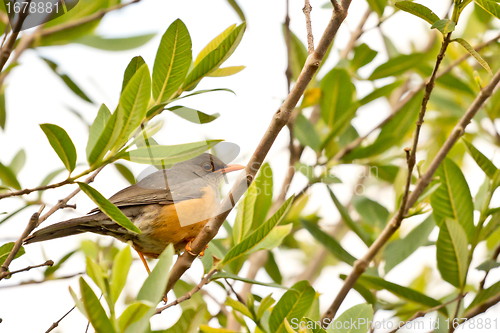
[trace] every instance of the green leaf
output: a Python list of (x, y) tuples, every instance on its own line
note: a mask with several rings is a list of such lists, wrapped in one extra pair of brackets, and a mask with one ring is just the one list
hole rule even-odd
[(253, 183), (257, 188), (258, 195), (256, 199), (254, 213), (254, 217), (251, 230), (254, 230), (263, 223), (266, 219), (267, 214), (272, 204), (273, 190), (273, 172), (268, 162), (266, 162), (261, 166), (260, 170)]
[(195, 66), (212, 51), (218, 47), (222, 42), (223, 40), (227, 38), (232, 31), (236, 28), (236, 24), (233, 24), (230, 26), (208, 43), (200, 52), (196, 58), (194, 62)]
[(358, 46), (354, 48), (354, 54), (353, 59), (352, 59), (350, 64), (353, 69), (357, 71), (360, 68), (368, 64), (375, 58), (378, 53), (377, 51), (371, 49), (367, 44), (363, 43)]
[(430, 197), (430, 202), (433, 209), (433, 215), (439, 227), (445, 218), (450, 218), (458, 221), (463, 228), (467, 236), (469, 242), (473, 239), (475, 231), (473, 216), (474, 206), (468, 185), (459, 167), (450, 159), (446, 158), (434, 175), (440, 178), (441, 186), (435, 190)]
[(295, 196), (291, 196), (277, 211), (274, 215), (247, 237), (239, 243), (234, 246), (226, 255), (220, 264), (225, 265), (232, 261), (233, 261), (250, 252), (256, 248), (266, 237), (277, 224), (282, 220), (289, 210)]
[(292, 288), (285, 293), (274, 307), (269, 320), (269, 327), (271, 332), (276, 333), (283, 333), (287, 331), (284, 325), (285, 318), (290, 322), (295, 318), (300, 320), (306, 313), (310, 307), (316, 295), (315, 290), (310, 286), (308, 282), (304, 280), (296, 283)]
[(234, 300), (228, 296), (226, 299), (226, 300), (225, 304), (232, 307), (233, 309), (234, 310), (239, 312), (248, 317), (252, 319), (254, 319), (254, 317), (250, 311), (246, 306), (246, 305), (238, 301)]
[(338, 210), (345, 224), (368, 246), (370, 246), (372, 242), (370, 235), (363, 229), (361, 227), (358, 223), (354, 222), (350, 216), (348, 211), (340, 202), (329, 186), (327, 186), (329, 193), (331, 198)]
[(209, 140), (207, 141), (203, 141), (191, 143), (167, 146), (165, 145), (157, 145), (149, 147), (142, 147), (119, 155), (120, 158), (137, 163), (157, 165), (166, 164), (173, 164), (187, 160), (188, 160), (197, 156), (211, 148), (223, 140)]
[(342, 159), (345, 161), (351, 161), (355, 159), (366, 158), (372, 156), (378, 155), (384, 152), (388, 149), (394, 147), (395, 143), (402, 143), (402, 140), (414, 125), (420, 109), (423, 93), (421, 92), (416, 95), (397, 112), (395, 116), (382, 126), (381, 132), (373, 143), (367, 146), (355, 148)]
[(115, 304), (124, 287), (127, 279), (128, 274), (132, 261), (130, 246), (127, 246), (118, 253), (115, 257), (113, 261), (112, 271), (110, 280), (111, 286), (111, 300)]
[(320, 151), (321, 145), (321, 140), (319, 136), (311, 122), (305, 117), (301, 114), (298, 114), (296, 118), (294, 123), (293, 130), (295, 136), (303, 146), (307, 146), (311, 147), (314, 151)]
[(44, 276), (47, 280), (48, 277), (50, 279), (54, 274), (62, 265), (63, 263), (69, 259), (72, 255), (76, 253), (76, 251), (71, 251), (61, 258), (57, 264), (47, 267), (45, 271), (44, 272)]
[(127, 307), (119, 318), (118, 321), (120, 329), (120, 332), (124, 332), (130, 325), (136, 322), (142, 318), (154, 305), (153, 303), (146, 301), (139, 301), (131, 304)]
[(236, 0), (227, 0), (228, 4), (232, 7), (238, 16), (242, 21), (246, 21), (245, 15), (244, 14), (240, 7), (237, 3)]
[(281, 244), (285, 237), (289, 235), (292, 229), (293, 225), (294, 224), (290, 223), (286, 225), (276, 226), (272, 229), (268, 235), (253, 248), (247, 252), (249, 254), (261, 250), (270, 250), (277, 247)]
[(74, 299), (75, 305), (85, 316), (88, 320), (88, 316), (87, 314), (84, 306), (82, 300), (78, 298), (76, 294), (71, 287), (72, 286), (68, 286), (69, 291), (73, 299)]
[(345, 69), (333, 68), (321, 81), (321, 86), (322, 96), (320, 101), (322, 118), (329, 127), (338, 131), (349, 121), (351, 117), (346, 117), (349, 115), (349, 111), (355, 90), (348, 73)]
[[(215, 89), (209, 89), (196, 91), (189, 94), (184, 95), (179, 97), (174, 98), (169, 101), (169, 103), (182, 99), (210, 92), (223, 91), (230, 92), (236, 95), (235, 92), (230, 89), (224, 88), (217, 88)], [(148, 114), (148, 118), (150, 114), (151, 113), (149, 109)]]
[(49, 60), (42, 57), (39, 57), (44, 61), (45, 61), (55, 74), (60, 77), (70, 90), (72, 90), (75, 94), (83, 99), (88, 102), (92, 103), (92, 102), (87, 96), (78, 86), (69, 76), (61, 72), (58, 65), (52, 61)]
[(110, 320), (107, 316), (99, 300), (93, 291), (84, 279), (81, 276), (79, 280), (80, 284), (80, 288), (83, 302), (89, 320), (97, 333), (109, 333), (116, 332)]
[(342, 261), (352, 266), (356, 259), (341, 246), (339, 242), (332, 237), (321, 230), (317, 225), (305, 220), (301, 219), (301, 222), (304, 226), (311, 234), (318, 241), (337, 258)]
[(274, 255), (271, 251), (268, 254), (268, 258), (264, 267), (267, 273), (275, 283), (281, 284), (283, 279), (279, 268), (275, 260)]
[(409, 1), (401, 1), (395, 3), (395, 7), (399, 9), (414, 15), (426, 21), (431, 25), (438, 21), (439, 17), (427, 7), (423, 5)]
[(0, 163), (0, 179), (2, 182), (2, 184), (15, 189), (20, 190), (21, 190), (21, 186), (18, 181), (15, 174), (14, 173), (10, 168)]
[(285, 317), (284, 322), (285, 332), (290, 333), (299, 333), (295, 331), (291, 326), (287, 319)]
[(92, 47), (98, 49), (109, 51), (124, 51), (134, 49), (139, 47), (145, 44), (153, 38), (157, 34), (147, 34), (128, 37), (120, 38), (106, 38), (98, 35), (90, 34), (77, 39), (72, 42)]
[(272, 294), (269, 294), (269, 295), (265, 297), (260, 301), (260, 305), (258, 309), (256, 314), (257, 320), (260, 320), (263, 316), (267, 309), (269, 309), (275, 302), (275, 301), (272, 297), (271, 298)]
[[(196, 59), (194, 68), (187, 76), (183, 84), (183, 90), (193, 90), (202, 78), (219, 68), (221, 64), (227, 60), (234, 51), (240, 42), (247, 24), (243, 23), (233, 29), (232, 29), (220, 43), (214, 43), (214, 48), (209, 47), (210, 44), (204, 49)], [(206, 51), (210, 51), (200, 59), (200, 55)]]
[(446, 217), (444, 221), (440, 226), (440, 231), (436, 245), (437, 266), (443, 279), (459, 289), (465, 286), (468, 267), (468, 256), (467, 237), (465, 232), (461, 225), (456, 221)]
[(457, 42), (461, 45), (466, 49), (468, 53), (472, 55), (485, 70), (492, 76), (493, 74), (488, 64), (474, 49), (467, 41), (461, 38), (457, 38), (452, 40)]
[(181, 316), (177, 322), (173, 326), (168, 329), (160, 332), (165, 333), (197, 333), (199, 328), (201, 329), (201, 323), (207, 321), (204, 321), (204, 316), (206, 312), (206, 306), (201, 306), (195, 309), (188, 309), (183, 311)]
[(495, 260), (489, 259), (488, 259), (478, 266), (475, 268), (478, 270), (487, 272), (493, 269), (500, 267), (500, 263)]
[(363, 222), (373, 226), (381, 230), (385, 227), (389, 217), (389, 211), (383, 206), (379, 203), (368, 198), (364, 196), (356, 196), (353, 201), (353, 204), (356, 210), (359, 214)]
[(233, 75), (238, 73), (247, 67), (245, 66), (228, 66), (230, 67), (219, 68), (208, 75), (206, 76), (213, 77), (224, 77)]
[[(371, 289), (375, 289), (380, 290), (384, 289), (403, 299), (419, 304), (423, 305), (430, 308), (441, 305), (441, 303), (435, 299), (421, 293), (413, 289), (396, 284), (385, 280), (379, 277), (374, 276), (362, 275), (358, 280), (359, 283), (364, 285)], [(446, 308), (441, 308), (439, 311), (446, 315), (448, 314)]]
[(26, 160), (26, 154), (24, 150), (20, 149), (16, 155), (15, 155), (10, 164), (9, 167), (14, 174), (17, 175), (21, 170), (25, 164)]
[[(115, 128), (118, 130), (120, 129), (123, 122), (123, 116), (118, 112), (114, 112), (111, 116), (107, 121), (98, 138), (92, 138), (92, 133), (89, 137), (89, 142), (87, 146), (88, 148), (91, 139), (96, 141), (92, 149), (87, 153), (88, 157), (87, 158), (90, 165), (95, 165), (101, 161), (108, 151), (113, 142), (112, 139)], [(103, 104), (100, 110), (104, 108), (103, 113), (106, 113), (107, 107)], [(103, 117), (107, 117), (104, 114)]]
[(412, 230), (403, 238), (394, 240), (387, 245), (384, 250), (384, 255), (385, 261), (384, 270), (386, 274), (400, 263), (407, 259), (412, 253), (416, 251), (419, 247), (424, 246), (428, 243), (428, 238), (435, 226), (435, 222), (433, 216), (431, 215)]
[(145, 64), (145, 63), (144, 59), (140, 56), (135, 56), (137, 57), (132, 58), (125, 70), (124, 75), (121, 92), (123, 92), (123, 91), (130, 80), (140, 67)]
[(387, 4), (387, 0), (367, 0), (368, 3), (371, 9), (372, 10), (377, 13), (379, 17), (382, 17), (383, 14), (386, 6)]
[(248, 188), (246, 192), (245, 196), (238, 204), (237, 213), (233, 227), (233, 238), (232, 243), (237, 244), (247, 237), (251, 229), (253, 222), (254, 218), (254, 214), (255, 204), (258, 193), (257, 188), (255, 183), (252, 183)]
[(391, 76), (398, 76), (419, 65), (425, 57), (423, 54), (418, 53), (414, 53), (409, 55), (401, 55), (394, 58), (390, 59), (385, 63), (376, 68), (372, 73), (368, 79), (371, 80), (375, 80)]
[(119, 105), (115, 113), (117, 113), (117, 117), (123, 119), (123, 125), (114, 128), (111, 147), (114, 149), (119, 148), (129, 140), (129, 135), (140, 125), (141, 121), (145, 118), (151, 93), (151, 81), (149, 71), (147, 65), (142, 65), (137, 71), (130, 80), (121, 94)]
[(153, 270), (144, 283), (137, 296), (137, 301), (148, 301), (154, 304), (158, 304), (163, 297), (163, 293), (166, 287), (167, 283), (174, 253), (173, 245), (171, 243), (161, 254), (157, 263)]
[(483, 290), (479, 291), (476, 296), (467, 309), (464, 313), (473, 308), (480, 305), (497, 296), (500, 292), (500, 282), (497, 282), (488, 288)]
[[(296, 81), (303, 67), (308, 56), (308, 51), (306, 47), (298, 37), (290, 30), (289, 32), (290, 34), (290, 65), (292, 77), (293, 80)], [(283, 23), (282, 28), (284, 39), (286, 45), (287, 34), (286, 27)]]
[(136, 183), (135, 177), (134, 176), (131, 170), (124, 165), (120, 163), (115, 163), (113, 164), (115, 167), (124, 178), (132, 185)]
[(93, 259), (87, 256), (86, 259), (86, 270), (87, 274), (94, 282), (99, 288), (104, 296), (107, 298), (109, 294), (108, 291), (108, 285), (106, 281), (105, 283), (105, 276), (102, 267), (97, 264)]
[(188, 31), (184, 23), (180, 19), (176, 19), (169, 27), (162, 37), (157, 53), (153, 69), (153, 97), (157, 105), (167, 102), (176, 92), (181, 85), (187, 74), (191, 64), (192, 58), (192, 42)]
[[(373, 315), (373, 310), (371, 305), (365, 304), (359, 304), (347, 310), (343, 313), (335, 320), (330, 325), (333, 329), (330, 331), (333, 333), (366, 333), (370, 328), (370, 323), (372, 323)], [(335, 325), (338, 323), (342, 323), (342, 325)], [(356, 325), (351, 325), (350, 323), (354, 323)]]
[(310, 330), (310, 332), (315, 333), (326, 333), (326, 332), (320, 325), (319, 326), (317, 321), (313, 321), (313, 320), (307, 317), (304, 317), (303, 320), (304, 321), (306, 322), (306, 327), (311, 327)]
[[(168, 280), (174, 252), (173, 244), (169, 244), (159, 257), (156, 265), (143, 284), (136, 298), (137, 301), (148, 302), (154, 305), (158, 304), (163, 297)], [(130, 333), (145, 332), (149, 325), (150, 318), (154, 313), (156, 309), (153, 305), (149, 310), (139, 321), (134, 323), (127, 328), (125, 332)]]
[(468, 141), (463, 138), (462, 139), (462, 140), (471, 156), (476, 162), (480, 168), (484, 171), (488, 178), (493, 179), (498, 169), (496, 167), (492, 162)]
[(432, 24), (431, 29), (436, 29), (440, 31), (443, 35), (445, 35), (449, 33), (454, 31), (456, 25), (454, 21), (447, 19), (443, 19), (437, 21)]
[(99, 209), (114, 221), (123, 227), (129, 230), (140, 234), (141, 230), (131, 222), (129, 218), (122, 213), (123, 212), (103, 196), (96, 190), (86, 183), (78, 182), (80, 189), (87, 194), (92, 201), (97, 205)]
[[(357, 291), (369, 304), (375, 305), (377, 301), (372, 291), (357, 281), (352, 288)], [(339, 276), (344, 282), (348, 275), (342, 274)]]
[(65, 166), (67, 170), (71, 173), (75, 168), (77, 156), (76, 149), (72, 141), (66, 131), (60, 127), (56, 125), (50, 124), (41, 124), (40, 126), (43, 131), (47, 137), (52, 147), (59, 157)]
[(91, 155), (93, 160), (99, 152), (100, 153), (104, 148), (102, 143), (97, 147), (96, 145), (102, 136), (108, 122), (111, 117), (111, 113), (104, 103), (102, 104), (90, 128), (89, 133), (89, 137), (88, 142), (86, 148), (86, 153), (88, 161), (92, 165), (95, 161), (90, 159)]
[[(0, 267), (4, 263), (6, 259), (14, 247), (15, 243), (15, 242), (4, 243), (0, 248)], [(25, 252), (24, 247), (21, 246), (19, 250), (16, 254), (14, 258), (15, 259), (25, 254)]]
[(210, 123), (211, 122), (219, 117), (218, 113), (211, 115), (202, 112), (194, 109), (181, 106), (176, 106), (165, 109), (168, 110), (180, 117), (184, 119), (193, 123), (200, 124)]
[(489, 13), (499, 19), (500, 19), (500, 5), (497, 4), (496, 1), (482, 0), (474, 0), (475, 3)]

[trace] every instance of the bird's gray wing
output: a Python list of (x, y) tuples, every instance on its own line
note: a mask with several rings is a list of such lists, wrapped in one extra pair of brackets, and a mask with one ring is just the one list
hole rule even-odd
[[(139, 183), (130, 186), (118, 192), (108, 199), (108, 200), (118, 207), (135, 206), (153, 204), (158, 204), (167, 205), (186, 200), (200, 198), (203, 194), (201, 190), (204, 181), (200, 178), (190, 179), (186, 181), (174, 177), (170, 177), (171, 181), (167, 182), (163, 179), (163, 173), (160, 171), (147, 177)], [(88, 213), (91, 214), (100, 211), (97, 207)]]

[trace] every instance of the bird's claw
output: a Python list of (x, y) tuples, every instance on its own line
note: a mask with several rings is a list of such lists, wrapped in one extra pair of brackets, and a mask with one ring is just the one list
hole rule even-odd
[[(205, 250), (202, 250), (197, 256), (196, 254), (192, 252), (191, 244), (194, 239), (190, 239), (192, 240), (189, 240), (185, 247), (185, 251), (192, 255), (196, 257), (196, 256), (203, 257), (205, 252)], [(206, 249), (208, 249), (208, 245), (206, 245)]]

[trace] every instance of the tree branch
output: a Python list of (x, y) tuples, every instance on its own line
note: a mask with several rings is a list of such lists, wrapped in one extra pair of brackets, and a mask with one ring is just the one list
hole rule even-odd
[(200, 282), (197, 286), (196, 286), (190, 291), (184, 295), (178, 298), (174, 301), (162, 307), (156, 309), (156, 311), (154, 315), (159, 314), (166, 309), (171, 307), (177, 305), (182, 302), (190, 299), (194, 294), (202, 289), (204, 285), (205, 285), (210, 282), (211, 277), (219, 270), (215, 269), (214, 269), (208, 273)]
[(29, 266), (19, 270), (6, 272), (5, 277), (8, 277), (21, 272), (28, 271), (34, 268), (42, 267), (47, 266), (53, 266), (54, 262), (51, 260), (47, 260), (47, 261), (41, 264), (32, 266)]
[(0, 268), (0, 281), (11, 274), (8, 271), (9, 266), (12, 261), (20, 249), (22, 245), (24, 239), (35, 229), (38, 224), (39, 216), (45, 207), (43, 204), (39, 209), (39, 211), (33, 214), (30, 219), (24, 231), (20, 237), (15, 243), (13, 248), (3, 263)]
[(315, 51), (314, 50), (314, 39), (312, 31), (311, 16), (310, 16), (312, 9), (309, 0), (305, 0), (305, 4), (302, 10), (305, 16), (306, 23), (307, 37), (308, 49), (308, 53), (310, 54)]
[[(266, 132), (262, 138), (243, 173), (238, 178), (229, 193), (223, 201), (217, 213), (208, 222), (192, 243), (192, 252), (196, 254), (200, 253), (205, 247), (215, 236), (222, 225), (230, 210), (224, 211), (224, 207), (231, 207), (231, 202), (237, 202), (242, 195), (253, 180), (263, 161), (279, 133), (289, 120), (292, 112), (318, 68), (329, 46), (346, 16), (351, 0), (342, 0), (342, 8), (336, 6), (332, 17), (319, 42), (315, 51), (309, 55), (303, 68), (295, 84), (292, 88), (290, 93), (275, 114)], [(185, 251), (177, 260), (172, 269), (167, 287), (168, 292), (183, 274), (189, 268), (196, 257)]]
[(23, 24), (25, 20), (29, 14), (29, 10), (26, 10), (30, 4), (32, 0), (27, 0), (29, 1), (22, 3), (24, 4), (20, 12), (19, 11), (18, 19), (4, 47), (0, 51), (0, 71), (2, 71), (10, 56), (15, 45), (15, 43), (20, 32)]
[[(500, 69), (495, 74), (488, 85), (483, 88), (457, 124), (431, 163), (428, 169), (418, 180), (413, 191), (409, 195), (404, 212), (396, 214), (386, 226), (380, 235), (370, 247), (368, 251), (363, 258), (355, 262), (352, 271), (346, 279), (343, 286), (327, 312), (323, 315), (323, 319), (328, 318), (333, 319), (342, 302), (359, 277), (364, 273), (370, 263), (376, 255), (398, 229), (404, 216), (406, 215), (408, 210), (412, 207), (425, 189), (431, 182), (433, 176), (437, 169), (453, 146), (463, 134), (465, 129), (484, 103), (490, 96), (500, 80)], [(498, 300), (500, 300), (499, 294)]]
[(66, 313), (58, 320), (52, 324), (49, 328), (45, 333), (49, 333), (50, 332), (57, 327), (58, 327), (59, 323), (68, 315), (76, 308), (76, 305), (75, 305)]

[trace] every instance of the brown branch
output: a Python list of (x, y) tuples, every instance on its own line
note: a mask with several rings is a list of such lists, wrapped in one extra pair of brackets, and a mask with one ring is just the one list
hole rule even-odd
[(41, 264), (32, 266), (29, 266), (19, 270), (14, 271), (10, 271), (5, 274), (5, 277), (8, 277), (21, 272), (28, 271), (34, 268), (42, 267), (47, 266), (53, 266), (54, 262), (51, 260), (47, 260), (47, 261)]
[(22, 245), (23, 241), (36, 227), (38, 225), (39, 217), (41, 213), (45, 207), (43, 204), (39, 209), (39, 211), (33, 214), (30, 219), (24, 231), (20, 237), (15, 243), (13, 248), (3, 263), (0, 268), (0, 281), (11, 274), (8, 271), (9, 266), (14, 258), (16, 256)]
[(76, 305), (75, 305), (66, 313), (58, 320), (52, 324), (49, 328), (45, 333), (49, 333), (50, 332), (57, 327), (58, 327), (59, 323), (68, 315), (76, 308)]
[(500, 301), (500, 293), (485, 302), (471, 309), (461, 316), (461, 319), (469, 319), (481, 314), (485, 312), (491, 307), (498, 304)]
[(30, 4), (32, 0), (27, 0), (29, 1), (25, 2), (20, 12), (19, 11), (18, 19), (4, 47), (0, 51), (0, 71), (2, 71), (10, 56), (15, 45), (15, 43), (20, 32), (23, 24), (25, 20), (29, 14), (29, 10), (26, 10)]
[[(231, 202), (237, 202), (242, 195), (253, 180), (264, 159), (282, 128), (286, 125), (290, 118), (292, 112), (318, 68), (328, 48), (336, 34), (341, 24), (347, 15), (347, 10), (352, 0), (342, 0), (342, 9), (336, 3), (332, 17), (321, 38), (314, 52), (309, 55), (301, 72), (295, 84), (292, 88), (290, 93), (275, 114), (266, 132), (262, 138), (244, 171), (236, 181), (229, 193), (223, 201), (217, 213), (208, 222), (192, 243), (192, 252), (196, 254), (200, 253), (205, 247), (215, 236), (222, 225), (230, 210), (224, 211), (224, 207), (231, 207)], [(167, 287), (167, 291), (169, 291), (186, 270), (190, 268), (192, 263), (196, 257), (185, 251), (177, 260), (172, 269)]]
[(327, 312), (323, 315), (323, 319), (328, 318), (331, 320), (335, 315), (344, 298), (357, 280), (364, 272), (376, 255), (398, 229), (404, 216), (406, 215), (408, 210), (412, 207), (428, 185), (431, 183), (433, 175), (448, 153), (457, 141), (463, 134), (465, 129), (492, 93), (495, 87), (500, 82), (500, 69), (493, 77), (488, 85), (483, 88), (457, 124), (431, 163), (428, 169), (418, 180), (414, 189), (408, 197), (404, 212), (396, 214), (386, 226), (380, 235), (370, 247), (368, 251), (363, 258), (355, 262), (352, 271), (346, 279), (343, 286)]
[(69, 178), (65, 180), (57, 183), (36, 187), (30, 189), (28, 188), (16, 191), (8, 192), (9, 193), (0, 194), (0, 200), (8, 197), (19, 196), (32, 193), (32, 192), (41, 191), (57, 188), (68, 184), (74, 183), (74, 181)]
[(416, 312), (413, 316), (408, 319), (403, 326), (400, 326), (391, 331), (390, 333), (394, 333), (398, 331), (399, 329), (404, 328), (405, 325), (414, 320), (418, 318), (424, 317), (427, 314), (441, 309), (454, 302), (459, 301), (459, 302), (467, 295), (465, 294), (461, 295), (460, 295), (453, 299), (447, 302), (441, 304), (437, 306), (421, 311)]
[(302, 10), (305, 16), (306, 23), (307, 37), (308, 49), (308, 53), (310, 54), (315, 51), (314, 50), (314, 39), (312, 31), (311, 16), (312, 7), (311, 6), (309, 0), (305, 0), (305, 4)]
[(182, 302), (190, 299), (194, 294), (202, 289), (204, 285), (205, 285), (210, 282), (211, 277), (219, 270), (215, 269), (214, 269), (208, 273), (200, 282), (197, 286), (196, 286), (190, 291), (184, 295), (178, 298), (174, 301), (162, 307), (156, 309), (156, 311), (154, 315), (159, 314), (163, 311)]
[(415, 129), (412, 147), (410, 151), (407, 151), (407, 163), (408, 169), (406, 182), (400, 207), (397, 215), (401, 215), (400, 222), (404, 217), (412, 179), (413, 170), (416, 163), (416, 154), (418, 146), (420, 131), (423, 124), (428, 102), (434, 86), (438, 70), (451, 39), (451, 32), (446, 35), (442, 43), (442, 46), (437, 58), (432, 74), (425, 87), (425, 91)]

